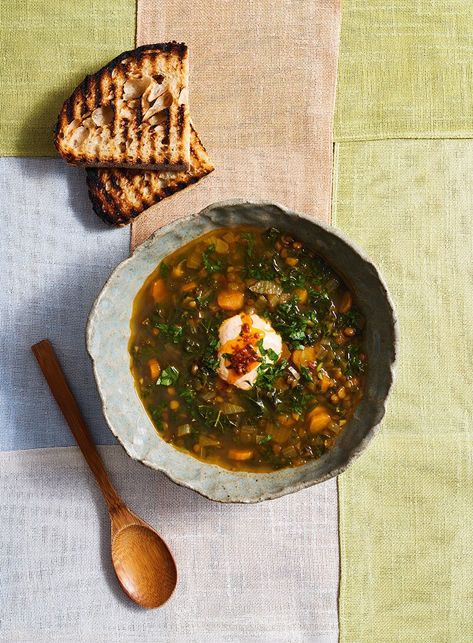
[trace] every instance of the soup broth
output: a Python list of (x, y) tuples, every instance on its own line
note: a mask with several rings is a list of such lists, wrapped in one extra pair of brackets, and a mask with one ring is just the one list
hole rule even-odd
[(334, 445), (361, 399), (366, 360), (362, 347), (364, 320), (348, 287), (326, 262), (302, 242), (277, 230), (242, 226), (215, 230), (192, 241), (164, 259), (146, 281), (136, 297), (131, 324), (130, 350), (132, 371), (138, 393), (159, 435), (174, 446), (201, 460), (234, 470), (265, 472), (302, 465), (321, 456)]

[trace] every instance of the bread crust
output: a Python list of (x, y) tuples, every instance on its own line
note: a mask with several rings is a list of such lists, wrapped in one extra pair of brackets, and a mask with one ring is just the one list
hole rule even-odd
[(190, 149), (191, 163), (188, 171), (173, 172), (169, 171), (148, 171), (117, 168), (106, 169), (98, 168), (87, 168), (87, 183), (90, 197), (94, 211), (100, 218), (110, 224), (121, 226), (127, 225), (148, 208), (169, 196), (195, 183), (208, 174), (213, 171), (214, 167), (196, 131), (191, 124), (191, 142)]

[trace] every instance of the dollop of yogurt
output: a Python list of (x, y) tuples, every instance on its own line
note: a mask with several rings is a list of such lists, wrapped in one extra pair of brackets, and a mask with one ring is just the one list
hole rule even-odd
[(262, 364), (275, 361), (275, 353), (279, 359), (282, 349), (282, 341), (280, 335), (276, 333), (270, 324), (259, 316), (255, 314), (240, 313), (222, 322), (219, 331), (219, 347), (218, 351), (219, 365), (217, 371), (220, 377), (225, 381), (243, 390), (248, 390), (252, 388), (258, 376), (258, 370)]

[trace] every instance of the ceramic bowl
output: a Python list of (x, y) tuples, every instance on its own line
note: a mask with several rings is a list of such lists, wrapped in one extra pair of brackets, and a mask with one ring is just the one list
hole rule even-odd
[[(115, 269), (93, 306), (87, 326), (87, 346), (90, 354), (106, 420), (112, 432), (132, 458), (166, 474), (176, 483), (188, 487), (213, 500), (224, 502), (256, 502), (281, 496), (321, 482), (339, 474), (364, 450), (376, 431), (385, 412), (385, 403), (392, 385), (397, 346), (397, 326), (393, 305), (385, 284), (378, 271), (362, 251), (337, 230), (276, 204), (229, 201), (212, 205), (199, 213), (161, 228)], [(163, 258), (181, 246), (212, 229), (242, 224), (274, 227), (299, 238), (328, 261), (352, 289), (366, 321), (364, 349), (368, 359), (364, 396), (334, 448), (319, 459), (296, 468), (290, 468), (271, 473), (234, 472), (198, 460), (176, 449), (162, 439), (155, 430), (136, 391), (131, 371), (128, 347), (133, 300), (145, 280)]]

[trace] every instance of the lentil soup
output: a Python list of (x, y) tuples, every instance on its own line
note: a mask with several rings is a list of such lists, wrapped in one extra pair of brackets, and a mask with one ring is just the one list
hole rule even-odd
[(348, 287), (326, 262), (301, 242), (274, 229), (241, 226), (214, 230), (192, 241), (164, 259), (146, 281), (134, 300), (130, 341), (131, 367), (138, 393), (159, 435), (174, 446), (197, 458), (232, 470), (266, 472), (302, 465), (321, 456), (335, 444), (361, 398), (366, 359), (362, 349), (364, 320)]

